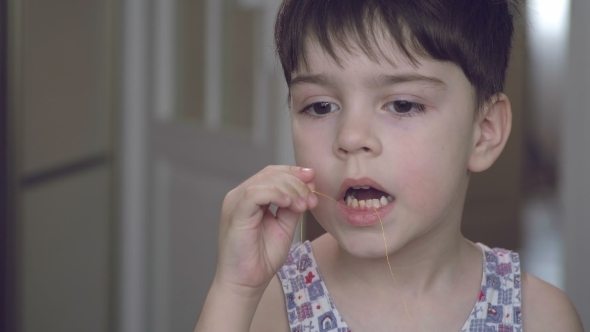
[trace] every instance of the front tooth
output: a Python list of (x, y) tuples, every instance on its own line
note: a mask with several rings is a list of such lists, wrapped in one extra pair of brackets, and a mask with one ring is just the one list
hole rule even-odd
[(347, 196), (346, 200), (346, 204), (349, 208), (350, 207), (352, 202), (352, 198), (351, 196)]
[(370, 186), (363, 186), (360, 188), (365, 189), (370, 189)]
[(382, 207), (383, 206), (384, 206), (388, 204), (389, 202), (385, 196), (382, 196), (379, 201)]
[(360, 209), (363, 210), (365, 210), (366, 206), (366, 202), (365, 200), (362, 200), (358, 201)]
[(351, 187), (356, 190), (358, 190), (362, 188), (359, 186), (354, 187), (356, 186)]
[(356, 209), (357, 208), (359, 207), (359, 202), (355, 197), (352, 201), (352, 207)]
[(373, 206), (374, 208), (378, 208), (380, 207), (380, 203), (379, 199), (375, 199), (371, 200), (373, 201)]
[(373, 205), (373, 200), (371, 199), (367, 199), (366, 201), (366, 205), (367, 209), (370, 209)]
[(393, 202), (393, 197), (390, 195), (388, 195), (387, 198), (387, 200), (391, 202), (392, 200)]

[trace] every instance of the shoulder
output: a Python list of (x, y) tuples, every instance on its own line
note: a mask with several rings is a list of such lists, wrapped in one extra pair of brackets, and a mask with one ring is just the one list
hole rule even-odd
[(583, 332), (582, 324), (576, 310), (566, 294), (559, 289), (540, 279), (527, 273), (523, 273), (522, 278), (522, 307), (523, 327), (528, 330), (533, 331), (578, 331)]
[(255, 313), (251, 326), (250, 331), (262, 332), (289, 331), (289, 325), (284, 295), (281, 282), (276, 274), (267, 287), (259, 304)]

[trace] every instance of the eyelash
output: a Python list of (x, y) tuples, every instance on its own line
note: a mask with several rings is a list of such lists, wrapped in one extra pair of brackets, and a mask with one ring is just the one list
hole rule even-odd
[[(409, 112), (405, 113), (396, 113), (392, 111), (391, 113), (395, 116), (399, 118), (411, 117), (425, 112), (426, 108), (425, 105), (418, 103), (405, 100), (395, 100), (397, 101), (388, 102), (385, 106), (391, 105), (397, 102), (405, 102), (410, 104), (412, 108)], [(305, 116), (315, 119), (320, 119), (325, 117), (331, 113), (331, 112), (324, 115), (315, 115), (310, 113), (309, 111), (314, 105), (323, 104), (329, 104), (336, 105), (335, 103), (327, 102), (319, 101), (321, 102), (316, 102), (306, 105), (299, 113)]]
[(323, 118), (330, 114), (330, 113), (323, 115), (318, 115), (312, 114), (309, 112), (311, 108), (315, 105), (322, 104), (327, 104), (336, 105), (335, 103), (320, 101), (321, 102), (316, 102), (309, 104), (302, 109), (299, 113), (303, 115), (311, 118), (318, 119)]
[(397, 101), (388, 102), (385, 106), (399, 102), (404, 102), (408, 103), (411, 107), (410, 111), (406, 113), (396, 113), (392, 111), (392, 115), (399, 117), (399, 118), (410, 117), (424, 113), (426, 110), (426, 106), (423, 104), (412, 102), (405, 100), (395, 100)]

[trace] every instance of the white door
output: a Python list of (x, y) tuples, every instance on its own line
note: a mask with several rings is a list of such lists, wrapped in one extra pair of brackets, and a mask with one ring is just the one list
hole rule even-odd
[(121, 331), (192, 331), (214, 274), (218, 225), (221, 206), (225, 193), (268, 164), (293, 163), (285, 85), (282, 81), (280, 66), (273, 52), (273, 24), (280, 0), (176, 0), (147, 2), (128, 0), (125, 9), (124, 101), (122, 165), (121, 310)]

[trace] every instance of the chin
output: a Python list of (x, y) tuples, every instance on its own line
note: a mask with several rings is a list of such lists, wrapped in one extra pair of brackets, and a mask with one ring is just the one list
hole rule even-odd
[[(336, 239), (343, 250), (355, 257), (367, 259), (378, 259), (386, 257), (385, 250), (385, 246), (383, 240), (383, 236), (381, 232), (377, 233), (367, 234), (351, 234), (348, 236), (344, 236), (340, 239)], [(389, 251), (391, 251), (390, 245), (388, 244)]]

